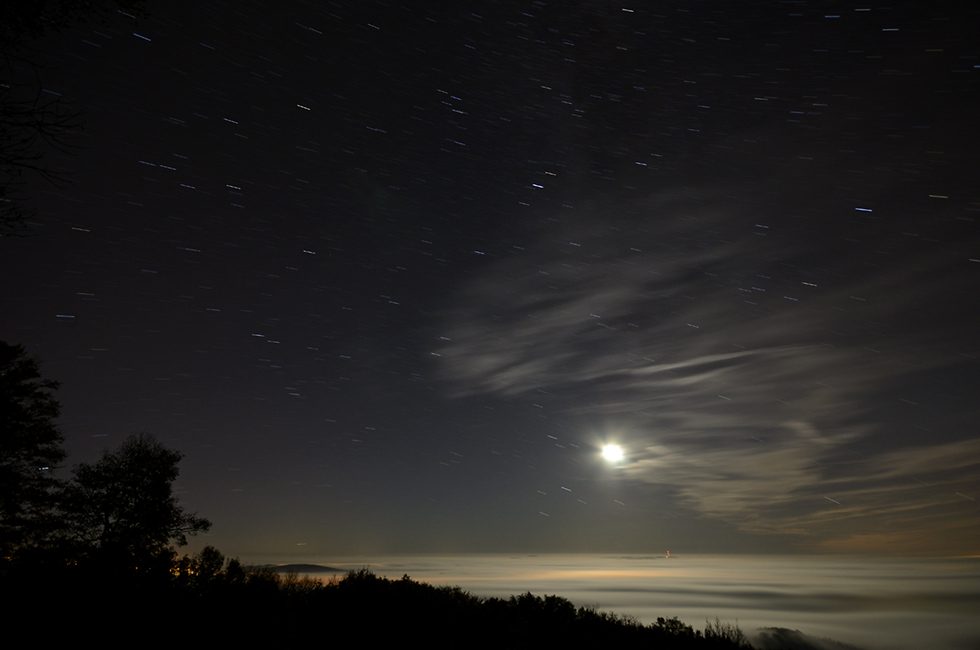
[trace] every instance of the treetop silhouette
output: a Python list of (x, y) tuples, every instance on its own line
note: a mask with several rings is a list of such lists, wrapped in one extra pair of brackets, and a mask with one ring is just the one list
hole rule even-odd
[(128, 436), (116, 452), (105, 451), (101, 459), (93, 464), (80, 464), (75, 467), (72, 478), (64, 488), (60, 505), (64, 515), (68, 539), (73, 543), (105, 559), (142, 561), (168, 553), (175, 546), (187, 544), (187, 536), (210, 529), (210, 521), (185, 511), (173, 493), (172, 485), (179, 473), (178, 465), (183, 455), (166, 447), (146, 433)]
[(59, 405), (51, 393), (58, 388), (58, 382), (42, 379), (38, 362), (29, 356), (22, 346), (0, 342), (0, 557), (7, 558), (25, 546), (36, 543), (50, 522), (47, 516), (53, 505), (52, 489), (57, 485), (51, 470), (66, 457), (61, 446), (63, 439), (55, 423), (60, 411)]

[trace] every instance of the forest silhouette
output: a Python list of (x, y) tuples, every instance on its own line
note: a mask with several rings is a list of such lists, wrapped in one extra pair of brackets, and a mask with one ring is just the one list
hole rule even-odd
[(363, 568), (326, 581), (261, 567), (245, 567), (236, 559), (227, 560), (211, 546), (197, 554), (176, 559), (168, 569), (158, 565), (151, 571), (105, 574), (92, 567), (45, 567), (5, 576), (3, 594), (14, 621), (43, 632), (45, 640), (64, 641), (96, 639), (113, 644), (132, 643), (150, 639), (164, 643), (224, 644), (318, 643), (346, 639), (345, 643), (381, 645), (408, 643), (412, 639), (424, 640), (427, 647), (503, 648), (592, 647), (685, 649), (690, 648), (752, 648), (737, 626), (716, 622), (699, 631), (673, 617), (645, 626), (635, 618), (575, 605), (561, 596), (525, 593), (505, 599), (477, 597), (457, 587), (430, 585), (410, 578), (388, 579)]

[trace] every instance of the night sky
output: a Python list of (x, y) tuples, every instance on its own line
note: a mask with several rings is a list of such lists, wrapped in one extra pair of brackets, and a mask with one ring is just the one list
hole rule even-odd
[[(66, 174), (66, 184), (31, 178), (32, 237), (0, 240), (0, 339), (24, 345), (58, 381), (69, 468), (143, 430), (185, 454), (177, 487), (184, 505), (214, 522), (203, 539), (229, 555), (320, 556), (336, 553), (514, 552), (979, 554), (980, 550), (980, 226), (980, 71), (979, 10), (967, 2), (565, 2), (227, 2), (150, 2), (137, 20), (118, 14), (51, 35), (38, 43), (43, 89), (79, 110), (85, 127), (72, 136), (68, 153), (45, 149), (45, 164)], [(623, 461), (604, 461), (599, 450), (610, 442), (623, 446)]]

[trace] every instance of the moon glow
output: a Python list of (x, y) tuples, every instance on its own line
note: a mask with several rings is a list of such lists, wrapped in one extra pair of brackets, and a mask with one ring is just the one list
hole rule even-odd
[(618, 462), (622, 460), (624, 455), (623, 450), (619, 445), (607, 444), (602, 449), (602, 455), (608, 462)]

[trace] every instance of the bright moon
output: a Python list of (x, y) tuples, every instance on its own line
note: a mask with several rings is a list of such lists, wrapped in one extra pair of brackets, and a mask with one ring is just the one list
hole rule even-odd
[(602, 450), (602, 456), (607, 460), (611, 462), (617, 462), (623, 459), (623, 449), (618, 445), (609, 444), (604, 446)]

